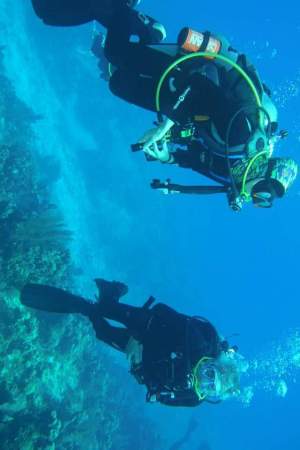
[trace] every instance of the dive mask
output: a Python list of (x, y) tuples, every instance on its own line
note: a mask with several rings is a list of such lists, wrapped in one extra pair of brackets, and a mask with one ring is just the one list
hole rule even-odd
[(221, 399), (222, 387), (221, 378), (218, 370), (213, 361), (213, 358), (203, 357), (198, 363), (194, 370), (194, 388), (200, 400), (207, 400), (218, 401)]
[(269, 192), (259, 192), (254, 194), (253, 194), (252, 198), (255, 206), (261, 208), (271, 208), (273, 203), (273, 195)]
[(207, 364), (203, 366), (199, 373), (200, 379), (200, 383), (199, 387), (205, 398), (211, 398), (218, 399), (221, 393), (221, 381), (220, 376), (216, 367), (212, 364)]
[(281, 186), (277, 180), (267, 179), (260, 181), (253, 186), (251, 193), (252, 199), (255, 206), (262, 208), (271, 208), (273, 204), (274, 199), (278, 198), (283, 196), (284, 192)]
[(200, 401), (207, 401), (210, 403), (218, 403), (223, 400), (237, 396), (240, 392), (240, 375), (248, 370), (248, 364), (244, 357), (238, 353), (234, 348), (229, 348), (226, 352), (222, 352), (218, 358), (204, 357), (198, 361), (193, 371), (194, 384), (193, 385), (195, 391)]

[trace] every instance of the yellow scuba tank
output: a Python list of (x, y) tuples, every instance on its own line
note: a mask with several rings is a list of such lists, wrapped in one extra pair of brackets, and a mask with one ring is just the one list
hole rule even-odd
[[(183, 53), (206, 52), (218, 54), (221, 50), (222, 44), (220, 40), (216, 37), (212, 35), (208, 32), (199, 32), (185, 26), (180, 32), (177, 41)], [(213, 59), (213, 57), (205, 57), (208, 59)]]

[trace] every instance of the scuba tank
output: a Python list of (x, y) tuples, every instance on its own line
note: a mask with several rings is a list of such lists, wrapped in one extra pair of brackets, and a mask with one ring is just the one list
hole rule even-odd
[[(183, 53), (202, 52), (206, 52), (218, 54), (221, 51), (222, 45), (221, 41), (217, 38), (213, 36), (210, 32), (204, 32), (204, 33), (196, 31), (190, 28), (185, 27), (180, 31), (178, 38), (178, 44), (180, 48)], [(213, 57), (206, 57), (206, 59), (213, 59)]]

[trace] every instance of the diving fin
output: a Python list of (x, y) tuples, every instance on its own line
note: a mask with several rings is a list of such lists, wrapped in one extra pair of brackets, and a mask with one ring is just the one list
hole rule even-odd
[(120, 8), (128, 7), (132, 8), (137, 5), (138, 1), (130, 0), (127, 5), (127, 0), (31, 0), (33, 8), (35, 13), (45, 24), (53, 26), (75, 26), (85, 24), (95, 20), (97, 20), (103, 27), (108, 28), (114, 13)]
[(115, 281), (110, 282), (101, 278), (98, 278), (94, 280), (97, 286), (99, 293), (97, 299), (99, 303), (108, 302), (118, 302), (120, 298), (128, 293), (128, 289), (127, 285), (121, 282)]
[(74, 26), (87, 23), (95, 19), (95, 15), (91, 12), (91, 8), (85, 0), (32, 0), (32, 6), (37, 16), (43, 20), (47, 25), (58, 26)]
[(40, 284), (27, 284), (22, 289), (20, 295), (20, 300), (23, 305), (36, 309), (53, 313), (78, 313), (89, 316), (94, 308), (93, 303), (92, 303), (81, 297), (72, 294), (62, 289)]

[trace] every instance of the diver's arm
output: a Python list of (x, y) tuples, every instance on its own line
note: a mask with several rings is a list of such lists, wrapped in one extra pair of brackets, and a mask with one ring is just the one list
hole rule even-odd
[(169, 164), (176, 165), (182, 168), (189, 169), (193, 170), (203, 175), (208, 177), (210, 176), (210, 172), (207, 165), (205, 156), (202, 155), (207, 153), (205, 152), (196, 152), (188, 150), (177, 149), (176, 151), (171, 152), (169, 151), (167, 142), (161, 142), (163, 143), (159, 146), (155, 143), (150, 147), (146, 153), (152, 158), (160, 161), (165, 164)]
[(183, 150), (180, 148), (176, 149), (176, 151), (172, 152), (172, 159), (171, 163), (185, 169), (190, 169), (207, 177), (211, 179), (211, 170), (214, 166), (214, 160), (208, 151), (203, 151), (202, 147), (190, 149), (188, 146), (187, 150)]
[(152, 145), (158, 142), (163, 140), (165, 136), (168, 132), (173, 126), (174, 125), (174, 121), (169, 118), (166, 118), (163, 122), (156, 127), (156, 128), (148, 130), (144, 135), (139, 141), (139, 142), (144, 144), (143, 149), (143, 151), (147, 152)]
[(172, 152), (172, 159), (171, 163), (180, 167), (193, 169), (194, 164), (193, 163), (193, 156), (190, 151), (186, 150), (178, 149), (175, 150), (177, 151)]
[[(149, 154), (155, 158), (155, 155), (151, 155), (151, 147), (163, 140), (166, 135), (175, 124), (181, 125), (190, 120), (192, 105), (195, 100), (199, 83), (203, 82), (203, 78), (198, 74), (194, 74), (187, 77), (187, 80), (181, 86), (175, 99), (172, 95), (172, 101), (162, 109), (162, 113), (167, 117), (157, 128), (149, 130), (140, 140), (139, 142), (144, 143), (143, 151)], [(173, 162), (172, 158), (171, 156), (170, 161), (162, 160), (162, 162)]]

